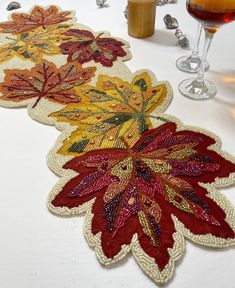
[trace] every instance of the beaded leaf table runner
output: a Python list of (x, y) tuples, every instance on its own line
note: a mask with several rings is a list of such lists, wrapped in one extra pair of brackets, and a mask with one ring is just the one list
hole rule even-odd
[(55, 145), (48, 154), (48, 166), (61, 177), (48, 196), (48, 207), (51, 212), (61, 216), (75, 216), (85, 212), (84, 235), (102, 264), (109, 265), (119, 261), (131, 252), (142, 269), (157, 283), (163, 283), (170, 279), (174, 270), (174, 262), (183, 254), (186, 238), (200, 245), (218, 248), (228, 247), (235, 244), (235, 210), (218, 188), (235, 183), (235, 158), (222, 150), (219, 138), (207, 131), (197, 128), (183, 125), (178, 119), (163, 113), (171, 101), (172, 91), (168, 82), (159, 82), (151, 71), (145, 70), (132, 73), (123, 62), (131, 57), (128, 43), (105, 32), (95, 32), (87, 27), (77, 23), (72, 12), (62, 11), (57, 6), (43, 7), (36, 6), (28, 13), (13, 13), (8, 21), (0, 23), (1, 42), (0, 51), (0, 105), (4, 107), (27, 107), (29, 115), (35, 120), (52, 125), (61, 131), (61, 135)]

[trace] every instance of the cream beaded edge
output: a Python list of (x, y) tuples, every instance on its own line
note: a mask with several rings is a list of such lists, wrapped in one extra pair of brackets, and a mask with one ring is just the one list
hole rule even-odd
[[(65, 107), (65, 105), (50, 102), (45, 99), (41, 99), (36, 108), (32, 108), (35, 99), (30, 99), (19, 103), (2, 101), (0, 97), (0, 106), (7, 107), (23, 107), (27, 106), (28, 114), (34, 119), (45, 124), (53, 125), (62, 132), (54, 146), (48, 154), (47, 158), (48, 166), (61, 178), (49, 194), (47, 202), (47, 206), (52, 213), (62, 216), (74, 216), (85, 213), (84, 234), (87, 241), (94, 250), (100, 262), (105, 265), (110, 265), (121, 260), (131, 251), (137, 262), (147, 275), (149, 275), (156, 283), (161, 284), (166, 282), (171, 278), (174, 271), (175, 261), (181, 257), (184, 251), (185, 245), (185, 238), (190, 240), (198, 244), (210, 247), (223, 248), (235, 245), (235, 239), (230, 239), (226, 240), (209, 234), (205, 235), (195, 235), (185, 228), (183, 224), (174, 216), (172, 216), (175, 226), (176, 231), (173, 235), (175, 242), (173, 248), (168, 249), (170, 257), (169, 262), (161, 272), (153, 259), (143, 251), (139, 243), (137, 234), (134, 235), (129, 245), (123, 245), (121, 251), (112, 259), (106, 257), (103, 252), (101, 244), (101, 232), (95, 235), (92, 235), (91, 226), (93, 215), (91, 210), (95, 199), (92, 200), (76, 208), (70, 209), (66, 207), (59, 208), (52, 205), (51, 202), (60, 191), (66, 183), (78, 174), (71, 170), (66, 170), (62, 168), (65, 163), (74, 157), (70, 156), (63, 156), (57, 153), (63, 144), (63, 141), (77, 128), (66, 123), (56, 122), (55, 118), (49, 118), (48, 115)], [(109, 68), (103, 67), (93, 61), (88, 64), (83, 65), (83, 67), (97, 67), (96, 75), (92, 80), (90, 84), (95, 85), (98, 75), (103, 74), (111, 76), (117, 76), (125, 81), (131, 81), (136, 74), (147, 71), (151, 77), (153, 85), (160, 84), (153, 73), (147, 70), (138, 71), (133, 74), (123, 62), (131, 58), (131, 55), (128, 49), (129, 45), (125, 40), (114, 37), (126, 44), (124, 48), (127, 53), (126, 57), (115, 61), (113, 67)], [(208, 190), (208, 196), (216, 202), (226, 213), (226, 220), (235, 232), (235, 209), (232, 205), (217, 189), (223, 187), (228, 186), (235, 183), (235, 173), (231, 173), (229, 177), (217, 179), (212, 184), (199, 184)], [(235, 157), (221, 150), (221, 141), (217, 136), (203, 129), (185, 125), (178, 119), (169, 115), (162, 114), (170, 103), (172, 96), (172, 91), (170, 85), (166, 82), (168, 90), (168, 94), (165, 101), (154, 115), (176, 123), (178, 131), (188, 129), (197, 132), (203, 133), (215, 139), (216, 143), (208, 148), (216, 152), (226, 159), (235, 164)], [(0, 81), (3, 82), (5, 69), (31, 69), (35, 65), (29, 61), (24, 61), (16, 57), (1, 65), (0, 76)], [(66, 63), (67, 56), (62, 55), (56, 56), (45, 56), (44, 59), (53, 62), (58, 68)], [(75, 18), (69, 23), (74, 23), (73, 28), (84, 29), (91, 31), (95, 35), (100, 34), (83, 25), (75, 23)], [(156, 120), (152, 123), (156, 127), (162, 123)], [(111, 34), (104, 32), (107, 37)], [(2, 41), (4, 44), (4, 39), (1, 34)]]

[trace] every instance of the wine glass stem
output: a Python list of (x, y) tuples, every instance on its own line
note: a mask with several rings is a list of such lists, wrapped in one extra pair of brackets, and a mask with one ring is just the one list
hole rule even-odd
[(209, 32), (206, 28), (205, 30), (205, 40), (203, 52), (201, 62), (199, 69), (199, 71), (196, 80), (199, 84), (200, 83), (204, 82), (204, 76), (206, 65), (206, 61), (208, 52), (214, 35), (214, 33)]
[(199, 54), (199, 46), (202, 30), (202, 26), (199, 22), (198, 24), (197, 29), (196, 39), (192, 53), (191, 57), (196, 58), (198, 58)]

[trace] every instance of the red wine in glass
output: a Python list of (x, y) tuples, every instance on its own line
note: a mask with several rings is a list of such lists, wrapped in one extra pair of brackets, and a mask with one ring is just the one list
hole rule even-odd
[[(194, 1), (189, 1), (187, 4), (187, 9), (190, 14), (197, 20), (202, 23), (203, 26), (211, 31), (212, 33), (217, 31), (222, 25), (230, 22), (235, 20), (235, 1), (225, 1), (221, 0), (211, 1), (204, 1), (196, 0)], [(222, 2), (228, 2), (227, 5)]]

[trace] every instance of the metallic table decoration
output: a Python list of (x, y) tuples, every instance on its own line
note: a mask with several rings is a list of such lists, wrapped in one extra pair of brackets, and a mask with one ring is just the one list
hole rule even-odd
[(178, 39), (176, 45), (178, 45), (182, 47), (183, 48), (189, 48), (189, 41), (186, 35), (185, 36), (179, 28), (177, 30), (176, 28), (175, 35), (177, 38)]
[(176, 45), (178, 45), (183, 48), (188, 48), (189, 46), (189, 41), (186, 35), (184, 35), (180, 29), (177, 27), (179, 27), (177, 19), (173, 17), (169, 14), (166, 14), (163, 19), (163, 20), (165, 24), (167, 29), (176, 29), (175, 34), (176, 38), (177, 36), (177, 41)]
[(177, 0), (158, 0), (157, 2), (157, 6), (162, 6), (168, 4), (176, 4), (177, 2)]
[(165, 23), (167, 29), (177, 29), (179, 25), (178, 26), (178, 22), (177, 19), (173, 17), (169, 14), (166, 14), (163, 19)]
[(109, 7), (109, 4), (105, 2), (107, 2), (107, 0), (96, 0), (96, 3), (99, 9), (100, 8)]
[(128, 5), (126, 5), (126, 7), (123, 13), (124, 13), (125, 18), (128, 20)]
[(21, 7), (20, 3), (14, 1), (10, 3), (9, 3), (6, 9), (7, 10), (9, 11), (14, 10), (22, 8)]

